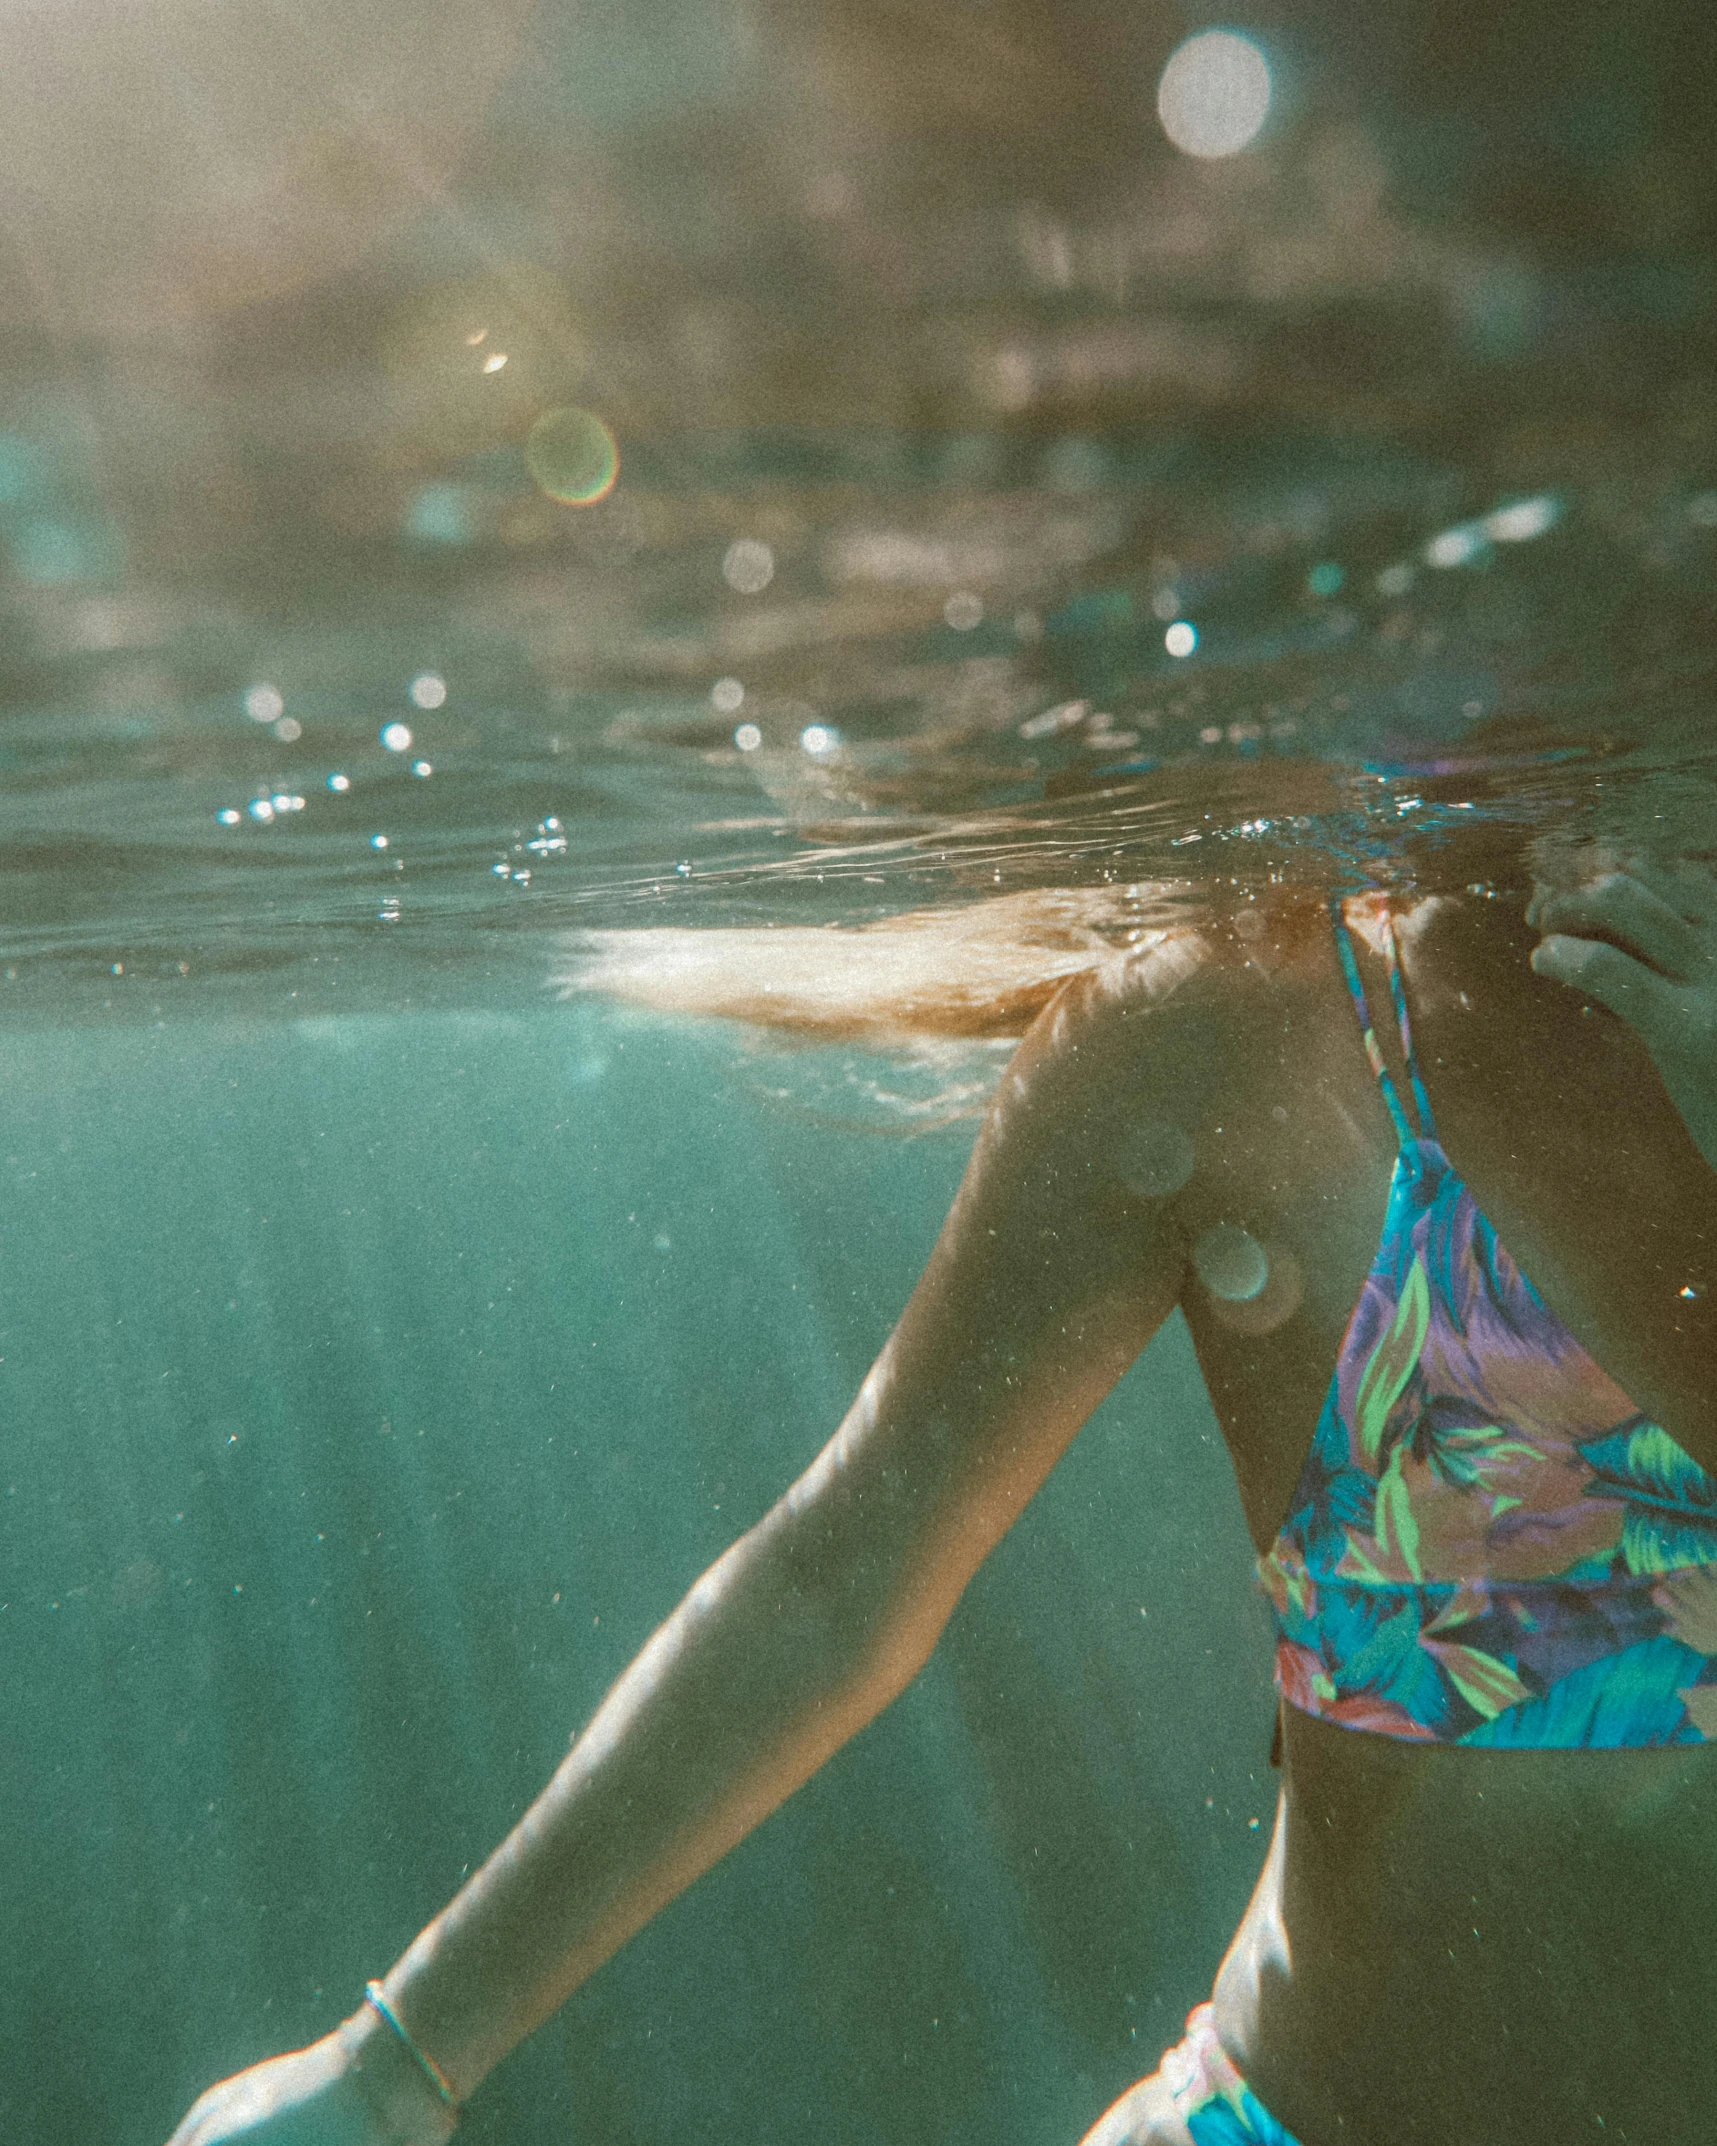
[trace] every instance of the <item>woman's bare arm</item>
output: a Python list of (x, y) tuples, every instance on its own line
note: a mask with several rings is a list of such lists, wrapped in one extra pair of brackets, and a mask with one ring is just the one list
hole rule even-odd
[[(1080, 980), (1040, 1020), (1012, 1062), (935, 1251), (896, 1329), (835, 1436), (783, 1498), (701, 1578), (619, 1681), (519, 1826), (385, 1977), (386, 2001), (462, 2097), (633, 1932), (769, 1813), (917, 1675), (971, 1575), (1034, 1493), (1074, 1434), (1175, 1304), (1185, 1251), (1167, 1206), (1131, 1195), (1100, 1163), (1116, 1134), (1117, 1061), (1138, 1048), (1140, 1015), (1185, 969), (1173, 955), (1118, 976)], [(368, 2098), (385, 2108), (375, 2139), (441, 2138), (446, 2116), (401, 2049), (363, 2015), (341, 2032), (373, 2069)], [(248, 2073), (200, 2102), (173, 2146), (208, 2146), (239, 2133), (218, 2127), (219, 2096), (258, 2076)], [(348, 2134), (283, 2123), (254, 2136), (308, 2146)]]

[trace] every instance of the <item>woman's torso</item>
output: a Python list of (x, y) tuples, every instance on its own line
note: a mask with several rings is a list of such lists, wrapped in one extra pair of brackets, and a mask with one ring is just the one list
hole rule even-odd
[[(1692, 2146), (1717, 2102), (1717, 1958), (1700, 1936), (1717, 1897), (1717, 1765), (1711, 1747), (1615, 1752), (1430, 1748), (1289, 1716), (1283, 1834), (1218, 1987), (1218, 2022), (1231, 2053), (1305, 2145), (1541, 2146), (1589, 2134)], [(1419, 912), (1401, 935), (1418, 1052), (1449, 1158), (1549, 1306), (1613, 1378), (1702, 1465), (1717, 1474), (1717, 1192), (1634, 1039), (1619, 1023), (1531, 976), (1521, 904), (1471, 897)], [(1234, 1460), (1254, 1544), (1267, 1549), (1286, 1514), (1353, 1307), (1375, 1255), (1397, 1147), (1318, 905), (1295, 902), (1209, 934), (1204, 970), (1148, 1021), (1133, 1047), (1138, 1111), (1171, 1119), (1194, 1140), (1199, 1167), (1176, 1203), (1189, 1237), (1237, 1224), (1267, 1250), (1272, 1281), (1257, 1299), (1231, 1303), (1190, 1279), (1185, 1311)], [(1387, 1005), (1382, 961), (1360, 954), (1375, 1008)], [(1379, 1035), (1400, 1079), (1399, 1047)]]

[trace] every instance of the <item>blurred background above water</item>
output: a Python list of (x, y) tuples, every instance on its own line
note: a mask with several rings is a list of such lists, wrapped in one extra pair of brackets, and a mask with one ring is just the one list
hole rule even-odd
[[(1712, 371), (1717, 21), (1708, 7), (1263, 0), (1225, 13), (1107, 0), (788, 5), (782, 0), (461, 0), (301, 8), (96, 0), (0, 18), (0, 859), (0, 1005), (14, 1018), (170, 1019), (174, 1008), (409, 1004), (535, 989), (547, 935), (584, 922), (868, 916), (931, 895), (1185, 868), (1184, 836), (1267, 821), (1282, 758), (1327, 762), (1383, 849), (1419, 766), (1514, 717), (1527, 744), (1616, 736), (1672, 764), (1706, 752), (1717, 531), (1717, 384)], [(1518, 749), (1491, 791), (1531, 795)]]

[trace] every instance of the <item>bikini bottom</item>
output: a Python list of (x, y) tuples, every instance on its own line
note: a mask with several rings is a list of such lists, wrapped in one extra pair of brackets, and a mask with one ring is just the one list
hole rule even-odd
[(1213, 2006), (1207, 2001), (1191, 2011), (1184, 2039), (1164, 2054), (1158, 2075), (1169, 2090), (1176, 2110), (1196, 2146), (1299, 2146), (1299, 2142), (1257, 2099), (1222, 2047), (1216, 2032)]

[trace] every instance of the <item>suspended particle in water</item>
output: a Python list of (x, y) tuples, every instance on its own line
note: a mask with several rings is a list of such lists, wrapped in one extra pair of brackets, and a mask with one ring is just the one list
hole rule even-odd
[(271, 724), (284, 713), (284, 698), (276, 687), (268, 683), (259, 683), (248, 690), (242, 698), (246, 715), (260, 724)]
[(217, 815), (218, 822), (224, 826), (235, 826), (241, 823), (243, 815), (239, 809), (234, 807), (221, 808)]
[(377, 851), (385, 851), (389, 846), (389, 837), (384, 833), (375, 833), (370, 838), (370, 846)]
[(1169, 625), (1164, 636), (1164, 646), (1170, 656), (1179, 659), (1190, 657), (1198, 646), (1198, 632), (1190, 621), (1178, 620)]
[(984, 615), (983, 605), (980, 599), (971, 591), (959, 590), (949, 595), (943, 607), (943, 614), (946, 624), (955, 631), (970, 631), (980, 624)]
[(421, 710), (431, 711), (444, 705), (447, 698), (447, 687), (443, 678), (437, 674), (426, 672), (412, 679), (408, 691), (408, 695), (413, 704)]
[(1201, 1282), (1214, 1297), (1230, 1302), (1244, 1302), (1261, 1295), (1269, 1280), (1270, 1263), (1262, 1245), (1240, 1226), (1224, 1222), (1203, 1233), (1195, 1242), (1192, 1253), (1193, 1264)]
[(718, 713), (732, 714), (742, 706), (745, 696), (745, 687), (737, 677), (725, 676), (715, 681), (710, 692), (710, 701)]
[(810, 724), (803, 729), (800, 736), (801, 747), (808, 755), (819, 756), (833, 752), (840, 743), (839, 732), (831, 726), (820, 724)]
[(391, 753), (402, 753), (410, 749), (413, 743), (413, 734), (408, 726), (402, 722), (394, 721), (384, 726), (379, 734), (380, 743)]
[(608, 497), (617, 482), (620, 465), (619, 447), (609, 427), (593, 412), (573, 405), (548, 410), (532, 426), (525, 445), (525, 461), (532, 479), (548, 497), (568, 506), (591, 506)]
[(271, 822), (275, 816), (273, 803), (268, 797), (253, 799), (248, 807), (251, 817), (261, 823)]
[(350, 787), (350, 778), (339, 772), (331, 772), (326, 779), (326, 786), (330, 792), (338, 794), (348, 791)]
[(414, 777), (427, 778), (433, 774), (433, 764), (426, 759), (418, 759), (412, 763), (411, 771)]
[(288, 743), (296, 742), (302, 736), (302, 726), (296, 718), (289, 716), (282, 716), (274, 722), (272, 728), (273, 734), (278, 740)]
[(753, 752), (761, 747), (763, 740), (759, 726), (750, 721), (737, 726), (733, 735), (733, 741), (737, 749), (742, 752)]

